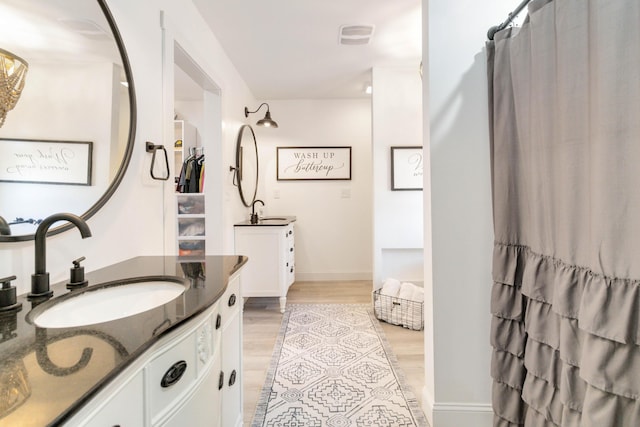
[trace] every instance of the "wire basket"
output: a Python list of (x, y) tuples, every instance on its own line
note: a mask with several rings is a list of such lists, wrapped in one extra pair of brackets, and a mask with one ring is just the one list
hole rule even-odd
[(418, 301), (414, 301), (386, 295), (380, 293), (380, 289), (373, 291), (373, 296), (374, 314), (378, 319), (394, 325), (400, 325), (409, 329), (416, 330), (422, 330), (424, 326), (423, 315), (423, 302)]

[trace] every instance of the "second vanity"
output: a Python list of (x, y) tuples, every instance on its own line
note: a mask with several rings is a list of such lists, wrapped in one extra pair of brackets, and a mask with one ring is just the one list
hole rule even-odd
[[(160, 256), (135, 258), (86, 274), (90, 286), (102, 283), (112, 283), (133, 278), (170, 278), (185, 285), (185, 291), (178, 297), (155, 308), (127, 317), (96, 324), (75, 327), (43, 328), (32, 323), (34, 316), (51, 302), (38, 305), (21, 296), (22, 310), (16, 314), (0, 316), (3, 340), (0, 344), (0, 426), (117, 426), (242, 426), (241, 353), (242, 319), (239, 273), (248, 258), (241, 256), (209, 256), (201, 258)], [(65, 283), (52, 286), (54, 297), (69, 295)]]
[(242, 279), (242, 289), (243, 297), (279, 297), (280, 311), (284, 314), (288, 289), (295, 280), (295, 238), (294, 225), (296, 218), (292, 216), (274, 217), (260, 219), (257, 223), (246, 221), (234, 225), (235, 248), (237, 252), (247, 255), (251, 260), (243, 270)]

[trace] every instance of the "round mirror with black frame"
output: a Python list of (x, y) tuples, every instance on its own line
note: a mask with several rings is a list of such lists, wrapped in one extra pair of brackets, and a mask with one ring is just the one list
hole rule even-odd
[[(130, 64), (121, 36), (105, 0), (2, 0), (1, 9), (4, 24), (18, 21), (20, 25), (0, 25), (0, 48), (25, 61), (28, 66), (20, 96), (0, 127), (0, 215), (9, 226), (0, 236), (0, 242), (32, 241), (39, 221), (54, 213), (69, 212), (87, 219), (96, 214), (113, 195), (124, 177), (132, 155), (136, 126), (136, 99)], [(48, 235), (58, 234), (73, 227), (70, 223), (49, 230)]]
[(247, 207), (251, 207), (256, 198), (258, 185), (258, 157), (257, 144), (255, 134), (251, 126), (246, 124), (239, 128), (236, 144), (236, 161), (235, 168), (231, 168), (234, 172), (234, 183), (238, 188), (239, 194), (243, 204)]

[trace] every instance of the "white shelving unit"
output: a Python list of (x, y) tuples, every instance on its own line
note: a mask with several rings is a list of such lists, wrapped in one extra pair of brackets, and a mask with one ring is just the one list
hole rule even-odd
[(205, 202), (205, 193), (176, 193), (177, 204), (177, 234), (178, 256), (204, 256), (206, 252)]
[[(202, 256), (206, 254), (205, 193), (176, 193), (177, 221), (177, 248), (179, 256)], [(184, 120), (174, 120), (175, 141), (174, 146), (174, 175), (177, 182), (183, 163), (188, 157), (193, 149), (197, 148), (197, 131), (195, 126)], [(176, 143), (182, 141), (181, 145)]]
[[(179, 177), (183, 162), (189, 155), (189, 149), (197, 147), (197, 134), (195, 126), (184, 120), (174, 120), (174, 176), (176, 180)], [(181, 144), (177, 143), (181, 140)]]

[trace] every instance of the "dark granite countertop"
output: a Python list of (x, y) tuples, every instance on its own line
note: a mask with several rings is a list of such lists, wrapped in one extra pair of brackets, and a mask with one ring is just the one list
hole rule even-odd
[(284, 226), (296, 221), (296, 216), (268, 216), (270, 217), (265, 217), (259, 220), (258, 223), (252, 223), (248, 220), (238, 223), (234, 224), (234, 226)]
[(168, 276), (179, 279), (187, 288), (182, 296), (159, 307), (125, 318), (88, 326), (50, 329), (37, 327), (30, 322), (29, 312), (47, 301), (29, 301), (24, 294), (17, 298), (23, 307), (17, 314), (0, 314), (0, 425), (15, 426), (40, 426), (61, 424), (87, 402), (105, 385), (164, 335), (205, 310), (218, 300), (226, 289), (229, 277), (247, 262), (247, 258), (242, 256), (173, 257), (150, 256), (134, 258), (85, 274), (90, 286), (82, 290), (68, 291), (64, 282), (50, 286), (54, 293), (52, 300), (72, 292), (81, 292), (101, 284), (137, 278), (157, 279)]

